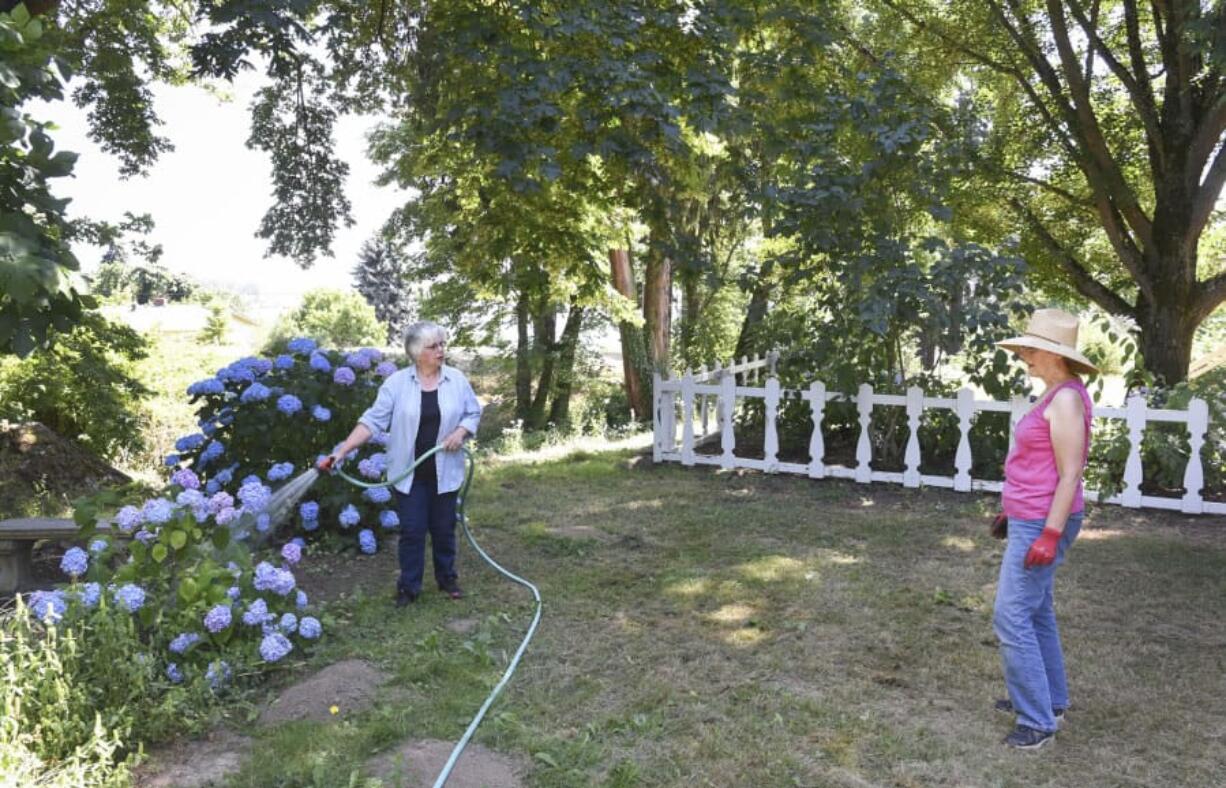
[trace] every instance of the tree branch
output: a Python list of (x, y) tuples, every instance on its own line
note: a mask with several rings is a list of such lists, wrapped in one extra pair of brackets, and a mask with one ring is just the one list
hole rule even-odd
[[(1162, 138), (1156, 105), (1149, 85), (1147, 68), (1139, 48), (1133, 55), (1132, 62), (1135, 73), (1129, 71), (1118, 59), (1098, 33), (1096, 20), (1099, 3), (1095, 0), (1094, 18), (1088, 18), (1077, 0), (1069, 0), (1070, 10), (1092, 46), (1088, 47), (1088, 54), (1097, 51), (1110, 70), (1126, 88), (1144, 126), (1151, 155), (1156, 155), (1161, 165), (1161, 153), (1160, 142)], [(1128, 0), (1129, 4), (1135, 4), (1135, 0)]]
[(1000, 168), (1001, 173), (1016, 180), (1034, 185), (1044, 190), (1063, 198), (1073, 206), (1091, 213), (1095, 213), (1095, 205), (1091, 200), (1068, 191), (1049, 182), (1014, 171)]
[(1205, 319), (1219, 306), (1226, 301), (1226, 273), (1222, 273), (1200, 284), (1198, 296), (1194, 308), (1194, 316), (1198, 323)]
[(1226, 141), (1219, 148), (1217, 153), (1194, 197), (1186, 243), (1193, 246), (1197, 243), (1212, 213), (1226, 183)]
[(1223, 139), (1226, 134), (1226, 93), (1217, 96), (1216, 103), (1209, 108), (1194, 136), (1189, 151), (1189, 176), (1198, 182), (1205, 164), (1214, 149)]
[(1061, 269), (1067, 274), (1077, 291), (1109, 312), (1118, 315), (1136, 318), (1136, 310), (1115, 292), (1094, 278), (1078, 260), (1056, 240), (1037, 215), (1019, 200), (1011, 199), (1010, 203), (1025, 219), (1032, 228), (1043, 244), (1054, 256)]

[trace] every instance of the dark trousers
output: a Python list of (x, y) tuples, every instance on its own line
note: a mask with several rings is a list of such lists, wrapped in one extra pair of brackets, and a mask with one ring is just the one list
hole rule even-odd
[(400, 566), (399, 587), (415, 594), (421, 592), (424, 570), (424, 552), (426, 533), (430, 533), (435, 579), (440, 585), (457, 578), (455, 563), (457, 548), (455, 528), (457, 492), (438, 493), (436, 482), (421, 482), (415, 479), (407, 495), (396, 490), (397, 508), (400, 524), (398, 553)]

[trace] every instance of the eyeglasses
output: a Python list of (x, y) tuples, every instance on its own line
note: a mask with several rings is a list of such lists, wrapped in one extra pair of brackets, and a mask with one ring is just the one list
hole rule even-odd
[(436, 351), (445, 349), (447, 342), (441, 341), (430, 345), (425, 346), (422, 350), (431, 351)]

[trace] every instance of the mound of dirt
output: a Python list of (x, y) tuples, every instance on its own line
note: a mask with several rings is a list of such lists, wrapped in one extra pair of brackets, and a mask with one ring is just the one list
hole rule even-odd
[(31, 488), (37, 488), (55, 500), (68, 500), (101, 488), (127, 482), (131, 479), (73, 441), (58, 434), (39, 422), (15, 423), (0, 420), (0, 502), (15, 502), (29, 497)]
[(149, 760), (136, 769), (134, 784), (139, 788), (201, 788), (224, 785), (227, 777), (238, 770), (252, 748), (251, 740), (225, 730), (219, 730), (202, 739), (187, 740), (152, 752)]
[[(261, 724), (273, 724), (295, 720), (325, 721), (370, 708), (380, 694), (380, 688), (388, 679), (387, 675), (363, 660), (345, 660), (324, 668), (313, 675), (289, 687), (263, 711), (259, 720)], [(333, 706), (338, 707), (335, 716), (331, 710)]]
[[(366, 770), (369, 775), (382, 779), (386, 785), (401, 788), (414, 788), (432, 785), (449, 758), (454, 744), (438, 740), (423, 740), (409, 742), (368, 762)], [(523, 785), (518, 775), (526, 769), (521, 760), (494, 751), (479, 745), (469, 743), (447, 781), (448, 788), (518, 788)]]

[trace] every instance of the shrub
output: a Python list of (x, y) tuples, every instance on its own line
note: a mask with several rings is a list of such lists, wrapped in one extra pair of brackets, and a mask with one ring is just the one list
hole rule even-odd
[(225, 340), (227, 332), (227, 323), (223, 306), (212, 303), (209, 307), (210, 314), (198, 337), (199, 342), (206, 344), (222, 344)]
[(148, 355), (148, 343), (140, 334), (121, 324), (111, 323), (96, 313), (87, 313), (75, 328), (57, 336), (52, 346), (20, 360), (11, 357), (0, 359), (0, 418), (16, 421), (37, 420), (63, 436), (75, 439), (103, 458), (112, 458), (121, 450), (137, 451), (142, 444), (139, 422), (140, 405), (152, 392), (133, 376), (133, 365)]
[(338, 347), (356, 347), (362, 345), (381, 344), (386, 336), (387, 330), (381, 323), (373, 307), (358, 293), (319, 289), (305, 293), (300, 307), (281, 317), (274, 326), (264, 348), (265, 353), (274, 354), (283, 350), (286, 342), (292, 337), (309, 337), (322, 345)]

